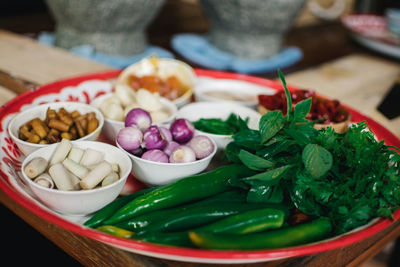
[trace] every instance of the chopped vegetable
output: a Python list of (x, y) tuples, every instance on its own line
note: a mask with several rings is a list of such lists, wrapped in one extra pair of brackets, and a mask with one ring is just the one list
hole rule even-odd
[(41, 157), (36, 157), (38, 158), (35, 158), (31, 161), (25, 166), (24, 171), (28, 177), (32, 179), (36, 177), (45, 171), (48, 165), (48, 161)]
[(202, 118), (198, 120), (193, 122), (194, 127), (198, 130), (209, 133), (223, 135), (230, 135), (234, 134), (238, 131), (248, 129), (248, 117), (244, 120), (238, 115), (234, 113), (231, 113), (228, 118), (224, 120), (217, 118)]
[(188, 142), (194, 135), (195, 129), (192, 123), (186, 119), (180, 118), (181, 119), (177, 119), (171, 124), (170, 129), (174, 141), (175, 141), (182, 144)]
[(161, 109), (162, 105), (159, 98), (159, 94), (154, 94), (145, 89), (139, 89), (136, 93), (136, 99), (139, 106), (146, 110), (151, 111), (156, 111)]
[(143, 132), (143, 139), (144, 147), (149, 150), (153, 149), (157, 149), (162, 150), (167, 146), (168, 142), (160, 130), (158, 126), (154, 125), (152, 125)]
[(143, 134), (141, 130), (137, 127), (135, 126), (127, 126), (129, 127), (122, 128), (118, 133), (116, 139), (119, 145), (124, 149), (128, 151), (133, 151), (140, 148), (142, 143), (143, 138)]
[(104, 153), (91, 148), (86, 148), (88, 149), (85, 149), (84, 153), (80, 162), (81, 165), (86, 166), (94, 165), (99, 163), (103, 161), (104, 157)]
[(34, 179), (34, 182), (44, 187), (49, 188), (54, 188), (54, 183), (52, 179), (48, 173), (42, 173)]
[(206, 157), (210, 155), (214, 150), (215, 148), (214, 144), (210, 138), (206, 136), (200, 135), (194, 137), (188, 142), (188, 146), (193, 150), (197, 159), (201, 159)]
[(66, 158), (72, 147), (72, 143), (68, 140), (66, 139), (62, 139), (60, 143), (57, 146), (52, 156), (49, 161), (49, 164), (50, 166), (61, 162)]
[(160, 126), (158, 127), (164, 137), (164, 139), (168, 141), (169, 142), (171, 142), (173, 139), (171, 131), (167, 128), (163, 126)]
[(139, 129), (143, 131), (149, 127), (150, 127), (151, 123), (152, 123), (152, 119), (148, 111), (145, 110), (141, 108), (134, 108), (128, 112), (126, 117), (125, 120), (125, 127), (136, 125)]
[(154, 149), (144, 152), (141, 158), (152, 161), (164, 163), (168, 163), (169, 162), (168, 155), (164, 152), (158, 149)]
[(196, 156), (194, 151), (188, 146), (184, 145), (180, 145), (172, 151), (169, 157), (169, 162), (174, 163), (185, 163), (192, 162), (196, 160)]
[(169, 156), (170, 156), (173, 151), (178, 147), (180, 146), (180, 144), (174, 141), (170, 141), (164, 149), (163, 151)]
[(99, 164), (86, 175), (80, 182), (80, 186), (84, 189), (91, 189), (98, 185), (106, 176), (112, 172), (112, 168), (111, 164), (106, 161), (104, 161), (100, 164)]

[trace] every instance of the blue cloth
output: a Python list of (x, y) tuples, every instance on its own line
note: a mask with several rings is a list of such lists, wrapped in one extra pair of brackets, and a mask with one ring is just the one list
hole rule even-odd
[(257, 73), (273, 71), (279, 68), (283, 68), (292, 65), (302, 59), (303, 55), (301, 50), (296, 47), (289, 47), (285, 48), (279, 53), (269, 58), (251, 60), (240, 58), (219, 49), (212, 45), (205, 36), (193, 34), (178, 34), (173, 36), (171, 43), (173, 49), (187, 59), (195, 63), (211, 69), (224, 70), (229, 70), (242, 73)]
[[(152, 55), (156, 55), (160, 58), (174, 58), (174, 55), (170, 52), (162, 48), (155, 46), (149, 46), (143, 53), (126, 57), (122, 56), (114, 56), (105, 54), (100, 52), (96, 52), (93, 46), (89, 45), (80, 45), (70, 49), (69, 51), (74, 54), (112, 66), (116, 68), (124, 68), (134, 63), (139, 61), (144, 58)], [(38, 42), (47, 45), (54, 46), (55, 42), (54, 34), (47, 32), (42, 32), (38, 37)]]

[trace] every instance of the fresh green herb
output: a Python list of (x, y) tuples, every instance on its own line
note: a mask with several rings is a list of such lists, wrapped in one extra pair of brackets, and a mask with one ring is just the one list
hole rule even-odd
[(244, 120), (239, 116), (237, 114), (231, 113), (228, 118), (224, 120), (216, 118), (202, 118), (198, 120), (193, 122), (196, 129), (201, 131), (214, 134), (227, 135), (232, 135), (242, 130), (248, 129), (248, 118), (244, 119)]
[(338, 134), (331, 128), (317, 130), (313, 128), (313, 123), (304, 118), (311, 109), (311, 98), (301, 101), (293, 108), (289, 91), (282, 73), (278, 71), (285, 91), (288, 105), (287, 115), (283, 116), (280, 111), (267, 112), (260, 120), (259, 130), (244, 130), (233, 135), (234, 141), (228, 145), (226, 150), (227, 158), (236, 162), (241, 162), (249, 168), (259, 172), (255, 175), (243, 178), (239, 181), (230, 181), (231, 185), (248, 189), (247, 201), (252, 202), (290, 202), (302, 211), (312, 216), (319, 217), (328, 217), (332, 220), (337, 234), (343, 233), (367, 223), (372, 219), (380, 216), (391, 217), (393, 211), (400, 207), (400, 161), (399, 148), (386, 146), (383, 141), (377, 141), (373, 133), (367, 129), (367, 122), (361, 122), (352, 126), (345, 134)]

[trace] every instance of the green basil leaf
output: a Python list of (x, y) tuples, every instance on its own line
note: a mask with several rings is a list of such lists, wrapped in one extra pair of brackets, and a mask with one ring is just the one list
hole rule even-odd
[(259, 184), (260, 180), (261, 181), (267, 186), (276, 185), (284, 175), (288, 169), (289, 169), (293, 166), (291, 165), (287, 165), (280, 167), (263, 172), (243, 179), (246, 183), (253, 184), (254, 181), (256, 183), (254, 184)]
[(332, 166), (333, 162), (332, 155), (329, 151), (322, 147), (316, 144), (309, 144), (304, 147), (302, 154), (302, 158), (305, 168), (314, 178), (318, 178), (322, 176), (329, 171)]
[(237, 133), (232, 136), (236, 145), (240, 147), (255, 151), (261, 148), (262, 146), (260, 143), (260, 135), (259, 131), (251, 129), (246, 129), (248, 130), (243, 130)]
[(225, 148), (225, 154), (228, 160), (234, 163), (241, 163), (241, 161), (238, 156), (241, 150), (241, 148), (234, 142), (229, 142)]
[(278, 74), (283, 85), (285, 92), (287, 103), (287, 111), (286, 115), (288, 120), (290, 121), (292, 110), (292, 100), (291, 95), (287, 87), (285, 78), (282, 72), (278, 68)]
[(265, 159), (261, 157), (255, 155), (245, 150), (241, 150), (239, 154), (239, 157), (243, 164), (249, 168), (249, 169), (256, 170), (264, 170), (273, 166), (274, 164), (273, 162)]
[(284, 133), (286, 134), (295, 140), (301, 146), (307, 145), (307, 144), (311, 143), (315, 136), (316, 136), (317, 130), (315, 129), (310, 125), (306, 124), (307, 125), (294, 125), (293, 127), (289, 127), (284, 129)]
[(261, 117), (259, 124), (259, 129), (261, 137), (261, 143), (265, 143), (266, 142), (278, 133), (283, 127), (285, 123), (285, 120), (282, 113), (279, 110), (268, 112)]
[(297, 103), (294, 108), (294, 121), (298, 122), (302, 122), (306, 120), (305, 119), (306, 115), (310, 112), (312, 100), (311, 96), (310, 98), (304, 100)]

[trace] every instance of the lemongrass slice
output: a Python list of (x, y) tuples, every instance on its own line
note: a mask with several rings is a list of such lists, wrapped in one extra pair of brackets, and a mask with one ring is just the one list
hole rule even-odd
[(80, 162), (81, 165), (85, 166), (89, 166), (91, 165), (100, 163), (104, 158), (104, 153), (90, 148), (86, 148), (88, 149), (85, 149), (84, 153)]
[(82, 189), (80, 185), (80, 183), (81, 179), (77, 177), (77, 176), (72, 173), (70, 173), (70, 175), (74, 191), (75, 190), (80, 190)]
[(82, 179), (89, 173), (89, 169), (84, 166), (83, 166), (68, 158), (66, 158), (62, 163), (67, 170), (76, 176), (80, 179)]
[(57, 163), (61, 163), (67, 156), (69, 153), (72, 147), (72, 143), (68, 140), (66, 139), (62, 139), (60, 143), (57, 146), (50, 160), (50, 161), (49, 165), (51, 166)]
[(54, 183), (52, 179), (48, 173), (43, 173), (39, 175), (39, 176), (34, 179), (34, 182), (41, 186), (52, 189), (53, 187), (54, 189)]
[(109, 174), (102, 180), (101, 185), (103, 187), (113, 183), (117, 181), (118, 181), (119, 177), (119, 176), (116, 172), (112, 172)]
[(80, 182), (81, 187), (84, 189), (91, 189), (93, 188), (101, 182), (106, 176), (112, 172), (112, 168), (111, 164), (106, 161), (103, 161), (103, 162), (99, 164), (92, 170), (88, 173), (86, 177), (83, 178)]
[(72, 174), (68, 172), (65, 168), (62, 163), (56, 163), (50, 167), (48, 171), (57, 188), (56, 189), (69, 191), (70, 190), (74, 190), (74, 187), (72, 179)]
[(68, 155), (68, 158), (74, 161), (74, 162), (79, 163), (81, 160), (84, 153), (84, 150), (80, 148), (74, 147), (72, 147)]
[(38, 158), (35, 158), (31, 161), (25, 166), (24, 171), (27, 176), (32, 179), (34, 178), (45, 171), (48, 165), (48, 161), (41, 157), (36, 157)]

